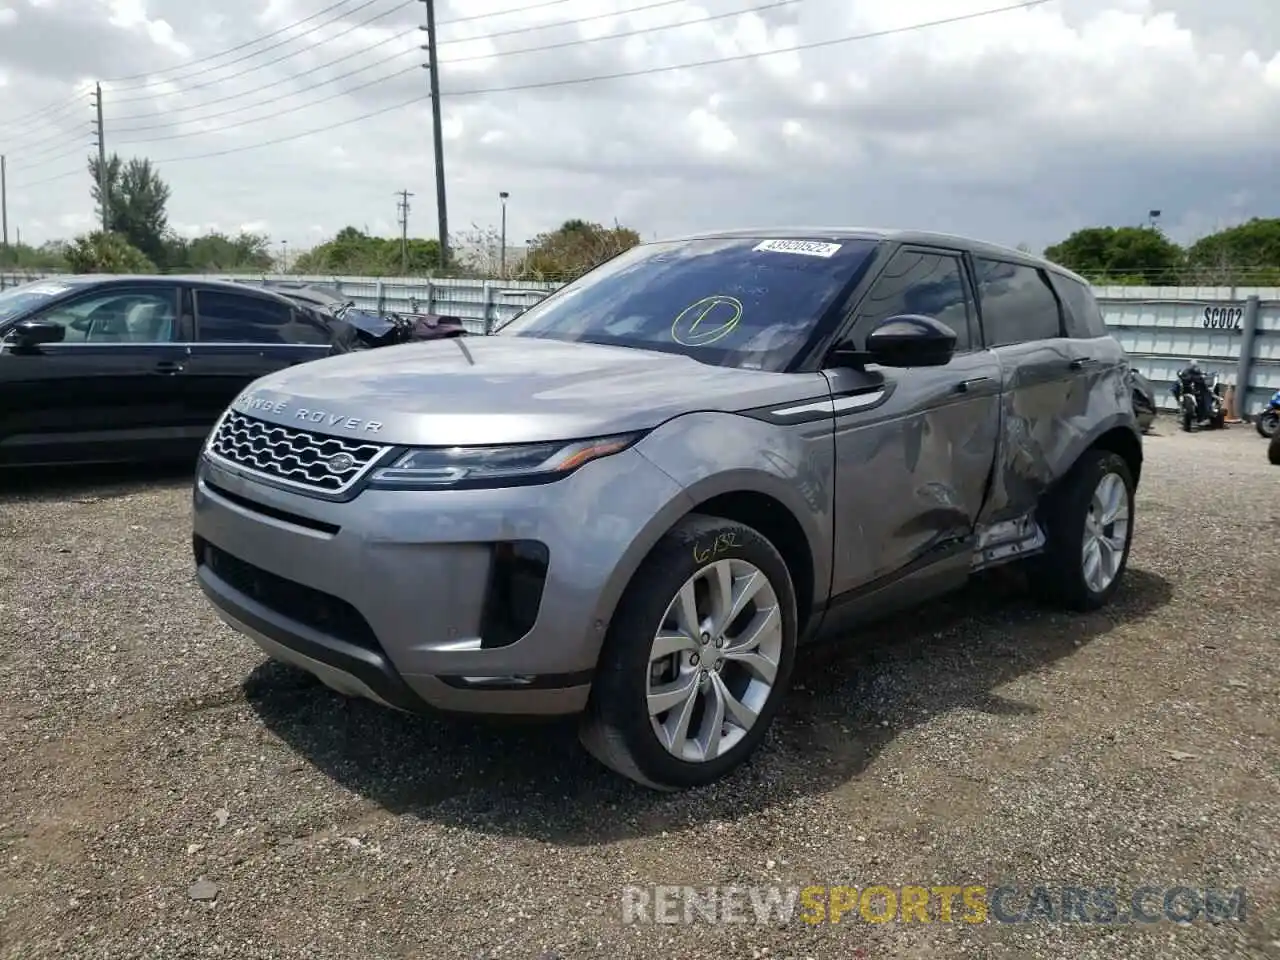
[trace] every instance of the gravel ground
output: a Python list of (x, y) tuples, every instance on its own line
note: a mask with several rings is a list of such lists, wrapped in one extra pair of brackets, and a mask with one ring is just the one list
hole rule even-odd
[[(0, 956), (108, 957), (539, 958), (1109, 958), (1280, 958), (1280, 723), (1280, 621), (1274, 600), (1280, 573), (1280, 476), (1251, 427), (1183, 436), (1164, 422), (1148, 440), (1136, 542), (1125, 586), (1107, 611), (1081, 618), (1051, 614), (1027, 604), (1008, 577), (991, 579), (926, 612), (879, 626), (855, 646), (812, 653), (761, 757), (720, 787), (676, 796), (652, 795), (596, 768), (563, 725), (509, 728), (408, 718), (336, 696), (297, 673), (271, 665), (211, 615), (191, 578), (187, 477), (16, 478), (0, 494)], [(624, 885), (998, 884), (1118, 885), (1122, 897), (1139, 885), (1248, 888), (1244, 922), (1143, 925), (867, 923), (854, 913), (839, 923), (624, 924)]]

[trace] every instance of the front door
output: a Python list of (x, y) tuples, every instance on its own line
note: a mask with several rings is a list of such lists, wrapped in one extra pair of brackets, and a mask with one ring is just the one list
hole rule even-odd
[(865, 371), (841, 368), (825, 371), (834, 395), (836, 476), (832, 595), (852, 598), (863, 592), (942, 563), (959, 583), (966, 575), (976, 520), (982, 508), (996, 453), (999, 425), (1000, 369), (998, 359), (981, 345), (966, 264), (958, 251), (906, 246), (892, 256), (852, 313), (848, 335), (857, 349), (865, 349), (866, 334), (890, 317), (903, 314), (926, 314), (950, 326), (957, 334), (956, 355), (947, 366), (899, 369), (868, 365)]
[(63, 341), (22, 351), (11, 342), (0, 343), (0, 462), (30, 464), (76, 461), (118, 461), (170, 455), (183, 445), (181, 375), (187, 348), (174, 340), (177, 287), (148, 285), (135, 288), (117, 286), (65, 300), (29, 318), (61, 325), (66, 332)]

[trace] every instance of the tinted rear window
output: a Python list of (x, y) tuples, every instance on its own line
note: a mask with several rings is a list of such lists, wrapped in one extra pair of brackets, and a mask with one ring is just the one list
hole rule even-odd
[(1067, 277), (1057, 274), (1052, 274), (1053, 282), (1064, 302), (1066, 309), (1066, 324), (1068, 337), (1087, 339), (1101, 337), (1107, 335), (1104, 319), (1092, 289), (1088, 286)]
[(853, 280), (861, 275), (879, 244), (873, 240), (773, 240), (733, 238), (652, 243), (632, 248), (534, 306), (502, 329), (498, 335), (540, 337), (682, 353), (709, 364), (782, 371), (809, 342), (818, 325)]
[(975, 264), (985, 342), (989, 348), (1025, 342), (1057, 338), (1063, 335), (1060, 310), (1057, 298), (1041, 270), (1024, 265), (976, 257)]

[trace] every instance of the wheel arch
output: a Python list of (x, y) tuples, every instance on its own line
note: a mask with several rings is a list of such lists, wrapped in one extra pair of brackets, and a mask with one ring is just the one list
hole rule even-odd
[(760, 470), (742, 470), (711, 477), (684, 490), (669, 502), (633, 540), (615, 568), (607, 590), (597, 606), (595, 619), (600, 628), (601, 639), (638, 570), (664, 536), (686, 517), (696, 514), (715, 516), (751, 526), (772, 542), (787, 565), (796, 597), (798, 626), (801, 632), (807, 627), (817, 606), (819, 592), (829, 585), (830, 560), (823, 561), (823, 541), (817, 529), (804, 525), (801, 511), (787, 502), (799, 496), (794, 490), (788, 490), (780, 478)]

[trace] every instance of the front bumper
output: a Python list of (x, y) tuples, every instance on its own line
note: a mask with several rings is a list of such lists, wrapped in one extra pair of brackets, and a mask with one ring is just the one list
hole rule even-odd
[[(220, 617), (275, 658), (302, 667), (336, 690), (407, 711), (437, 710), (495, 714), (568, 714), (583, 710), (608, 620), (626, 582), (670, 519), (689, 508), (678, 485), (633, 449), (589, 464), (556, 483), (503, 489), (414, 492), (369, 490), (342, 504), (272, 487), (202, 458), (193, 496), (193, 544), (198, 582)], [(520, 631), (496, 629), (493, 612), (499, 572), (512, 544), (541, 545), (546, 562), (529, 616)], [(521, 609), (530, 610), (528, 581)]]

